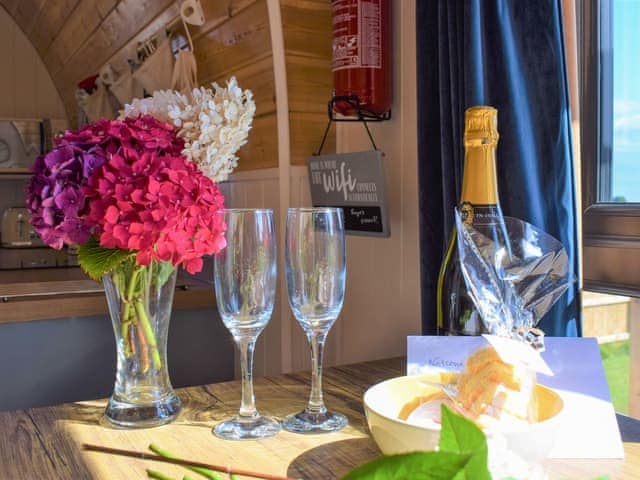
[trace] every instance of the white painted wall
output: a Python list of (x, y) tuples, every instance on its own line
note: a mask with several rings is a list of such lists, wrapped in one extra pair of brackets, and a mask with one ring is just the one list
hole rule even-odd
[(52, 81), (39, 56), (30, 42), (10, 15), (0, 5), (0, 118), (15, 118), (34, 119), (43, 118), (66, 119), (66, 115), (61, 99)]
[[(421, 334), (420, 305), (419, 232), (418, 219), (416, 59), (415, 29), (415, 0), (393, 1), (394, 61), (394, 86), (392, 120), (370, 125), (371, 132), (378, 146), (385, 154), (384, 160), (392, 235), (388, 239), (348, 236), (348, 258), (347, 291), (343, 313), (336, 326), (334, 334), (339, 337), (336, 363), (349, 363), (402, 355), (406, 354), (406, 335)], [(338, 152), (352, 152), (371, 148), (369, 140), (361, 124), (338, 124), (337, 137)]]
[[(421, 334), (420, 303), (417, 156), (417, 115), (415, 17), (415, 0), (393, 1), (394, 61), (394, 99), (392, 120), (369, 125), (378, 146), (385, 154), (384, 158), (391, 227), (391, 238), (347, 236), (347, 286), (342, 313), (328, 337), (325, 365), (343, 364), (406, 355), (406, 335)], [(287, 306), (282, 309), (281, 328), (290, 329), (289, 363), (283, 362), (285, 372), (310, 368), (310, 355), (306, 340), (290, 314)], [(337, 124), (337, 149), (339, 153), (372, 149), (362, 124)], [(290, 167), (290, 206), (310, 206), (310, 200), (306, 168)]]

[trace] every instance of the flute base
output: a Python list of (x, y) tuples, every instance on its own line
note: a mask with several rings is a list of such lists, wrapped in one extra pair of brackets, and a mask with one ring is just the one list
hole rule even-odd
[(345, 427), (348, 423), (347, 417), (339, 413), (326, 411), (322, 413), (313, 413), (306, 410), (289, 416), (284, 419), (282, 424), (284, 429), (291, 432), (305, 434), (326, 433), (338, 431)]
[(218, 424), (212, 430), (214, 434), (220, 438), (228, 440), (247, 440), (265, 438), (276, 435), (281, 429), (281, 425), (279, 421), (274, 418), (258, 416), (256, 417), (244, 417), (236, 416), (236, 417)]

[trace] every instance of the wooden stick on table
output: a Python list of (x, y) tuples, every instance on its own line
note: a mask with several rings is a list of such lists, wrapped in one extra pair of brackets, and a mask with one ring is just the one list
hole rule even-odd
[(100, 446), (88, 444), (83, 444), (83, 450), (131, 457), (146, 460), (158, 461), (168, 463), (189, 467), (195, 467), (204, 468), (233, 475), (247, 476), (267, 480), (297, 480), (287, 477), (264, 473), (255, 472), (223, 466), (209, 464), (201, 462), (170, 458), (144, 452), (133, 451)]

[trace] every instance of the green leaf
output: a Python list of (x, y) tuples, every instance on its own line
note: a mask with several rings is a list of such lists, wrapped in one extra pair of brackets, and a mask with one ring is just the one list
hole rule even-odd
[(114, 249), (106, 249), (100, 246), (98, 240), (92, 236), (88, 242), (78, 247), (78, 262), (86, 274), (96, 281), (100, 281), (102, 276), (111, 271), (129, 258), (134, 258), (134, 253), (128, 250)]
[(464, 417), (453, 412), (442, 403), (441, 411), (442, 421), (442, 427), (440, 436), (439, 449), (442, 452), (448, 452), (469, 455), (470, 459), (463, 472), (457, 479), (478, 480), (491, 480), (491, 476), (488, 469), (488, 449), (485, 435), (476, 424)]
[(359, 467), (353, 470), (345, 476), (342, 480), (451, 480), (459, 473), (463, 471), (469, 460), (470, 455), (447, 452), (417, 452), (407, 454), (382, 457)]
[(163, 286), (167, 281), (175, 269), (175, 268), (171, 262), (153, 262), (153, 275), (155, 278), (155, 280), (159, 286)]

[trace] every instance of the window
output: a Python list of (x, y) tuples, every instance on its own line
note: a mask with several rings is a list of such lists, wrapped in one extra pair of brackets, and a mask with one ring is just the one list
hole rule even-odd
[[(596, 332), (609, 323), (602, 335), (594, 333), (600, 338), (608, 336), (615, 341), (601, 347), (610, 387), (617, 409), (636, 417), (640, 415), (640, 374), (640, 299), (633, 297), (640, 297), (640, 81), (640, 65), (637, 52), (637, 31), (640, 24), (640, 3), (635, 0), (601, 0), (590, 2), (576, 1), (578, 7), (580, 79), (580, 112), (583, 221), (583, 267), (584, 289), (619, 296), (585, 294), (583, 309), (585, 334)], [(625, 339), (624, 328), (629, 331), (629, 339)]]
[(612, 113), (611, 140), (612, 138), (609, 184), (603, 185), (602, 198), (613, 202), (640, 202), (640, 64), (637, 45), (637, 30), (640, 25), (640, 3), (636, 0), (614, 0), (612, 4), (611, 19), (611, 40), (613, 57), (611, 61), (611, 93)]
[(584, 287), (589, 290), (635, 296), (640, 296), (640, 84), (638, 80), (640, 69), (637, 54), (637, 29), (640, 22), (640, 2), (633, 0), (604, 0), (596, 2), (578, 2), (580, 25), (580, 66), (582, 190), (583, 209)]

